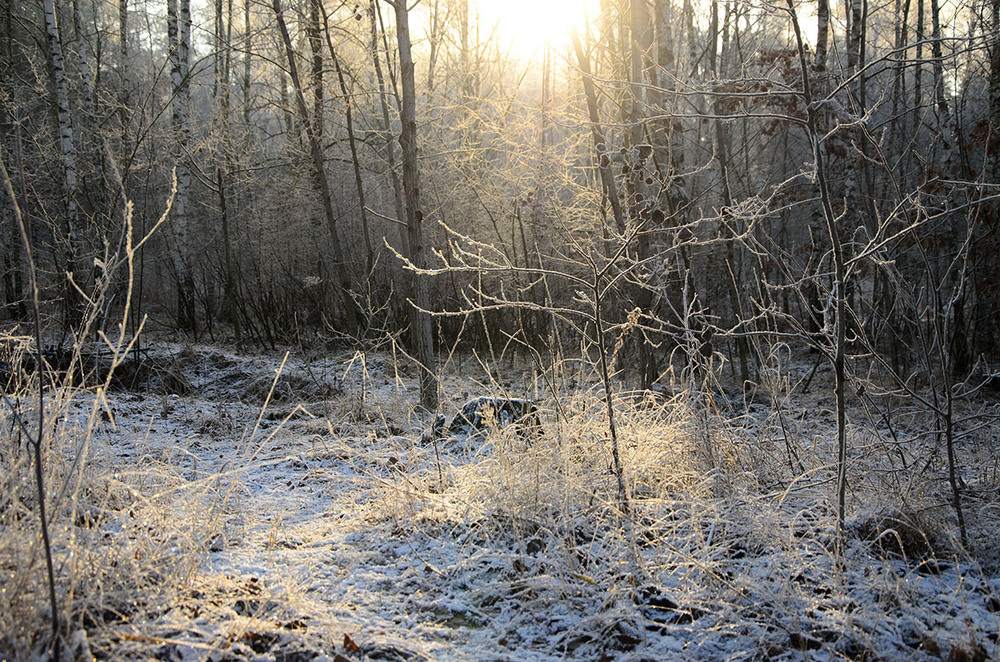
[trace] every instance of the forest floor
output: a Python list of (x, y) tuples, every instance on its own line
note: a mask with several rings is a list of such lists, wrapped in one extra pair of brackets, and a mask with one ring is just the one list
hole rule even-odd
[[(829, 373), (806, 362), (791, 371), (782, 397), (621, 396), (618, 414), (632, 513), (620, 513), (602, 402), (587, 389), (587, 364), (566, 367), (557, 377), (577, 390), (554, 403), (529, 366), (491, 376), (471, 357), (442, 384), (449, 417), (467, 396), (501, 394), (537, 398), (544, 433), (530, 443), (510, 428), (428, 441), (429, 417), (415, 414), (415, 383), (391, 354), (318, 357), (245, 356), (223, 348), (163, 344), (149, 350), (167, 370), (146, 390), (76, 393), (64, 403), (59, 425), (64, 443), (53, 451), (53, 541), (71, 659), (320, 661), (741, 660), (983, 660), (1000, 658), (1000, 541), (996, 426), (970, 415), (962, 441), (969, 551), (958, 551), (942, 455), (916, 415), (887, 421), (853, 408), (851, 484), (847, 533), (836, 536), (833, 468), (835, 433)], [(35, 523), (29, 515), (21, 544), (13, 527), (0, 534), (9, 635), (0, 634), (0, 658), (14, 659), (29, 649), (40, 660), (47, 603)], [(997, 414), (994, 403), (979, 399), (967, 411)]]

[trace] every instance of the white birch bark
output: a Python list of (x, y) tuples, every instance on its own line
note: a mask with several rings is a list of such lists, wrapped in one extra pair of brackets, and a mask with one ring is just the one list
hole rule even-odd
[(189, 112), (190, 106), (189, 70), (190, 36), (190, 0), (167, 0), (169, 53), (171, 68), (171, 87), (172, 91), (171, 114), (174, 139), (173, 150), (177, 182), (177, 190), (173, 206), (173, 235), (175, 243), (172, 259), (177, 276), (178, 296), (178, 324), (184, 330), (195, 330), (193, 280), (191, 276), (188, 200), (191, 181), (191, 172), (187, 161), (190, 132)]
[[(79, 212), (76, 200), (77, 196), (77, 177), (76, 154), (72, 116), (70, 107), (63, 50), (59, 35), (56, 11), (54, 0), (43, 0), (43, 8), (50, 64), (52, 71), (58, 130), (58, 141), (63, 169), (63, 179), (65, 202), (66, 259), (65, 270), (72, 275), (76, 268), (79, 227)], [(77, 304), (79, 298), (73, 286), (68, 284), (66, 291), (67, 322), (72, 325), (78, 321), (79, 311)]]

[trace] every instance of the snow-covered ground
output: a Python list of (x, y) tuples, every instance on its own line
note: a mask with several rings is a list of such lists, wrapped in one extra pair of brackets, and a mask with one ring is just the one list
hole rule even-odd
[[(154, 348), (177, 395), (122, 391), (76, 395), (62, 414), (64, 468), (51, 483), (66, 486), (55, 495), (55, 546), (62, 604), (71, 616), (69, 648), (76, 659), (489, 661), (580, 660), (985, 660), (1000, 657), (1000, 567), (990, 525), (1000, 519), (1000, 502), (986, 458), (1000, 456), (988, 433), (974, 451), (980, 463), (968, 469), (971, 554), (958, 553), (940, 467), (912, 466), (907, 476), (886, 455), (916, 453), (907, 447), (884, 452), (862, 423), (852, 438), (851, 512), (847, 536), (836, 536), (831, 475), (833, 428), (820, 385), (808, 402), (781, 401), (787, 417), (768, 406), (730, 407), (683, 398), (622, 399), (620, 433), (631, 498), (631, 514), (620, 513), (601, 401), (581, 389), (557, 404), (542, 396), (543, 436), (530, 442), (508, 429), (481, 436), (427, 439), (430, 417), (414, 414), (415, 388), (390, 356), (244, 357), (217, 348), (165, 346)], [(0, 658), (41, 640), (46, 599), (40, 581), (15, 579), (29, 561), (38, 578), (44, 571), (37, 555), (16, 557), (11, 543), (0, 548), (10, 579), (0, 579), (8, 609), (19, 609), (0, 641)], [(448, 413), (485, 387), (455, 374), (445, 385)], [(518, 379), (503, 384), (515, 395), (535, 395)]]

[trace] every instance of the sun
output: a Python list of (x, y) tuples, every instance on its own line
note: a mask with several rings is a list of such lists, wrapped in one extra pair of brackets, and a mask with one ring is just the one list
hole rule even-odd
[(593, 17), (599, 9), (599, 0), (475, 0), (479, 13), (481, 26), (490, 29), (496, 24), (498, 37), (502, 46), (509, 49), (511, 55), (523, 60), (540, 60), (546, 44), (555, 49), (562, 49), (569, 43), (571, 29), (581, 29), (587, 16)]

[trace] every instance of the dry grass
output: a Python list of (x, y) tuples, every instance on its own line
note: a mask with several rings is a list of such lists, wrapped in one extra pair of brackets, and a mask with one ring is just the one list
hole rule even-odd
[[(362, 388), (307, 404), (306, 411), (283, 402), (253, 416), (220, 405), (182, 413), (156, 403), (150, 427), (176, 418), (226, 455), (219, 459), (190, 440), (127, 435), (100, 390), (46, 390), (45, 465), (60, 607), (67, 644), (76, 657), (142, 658), (190, 650), (195, 659), (246, 658), (281, 649), (333, 653), (342, 635), (338, 622), (375, 605), (403, 620), (388, 631), (424, 622), (490, 633), (513, 658), (529, 649), (565, 657), (616, 658), (649, 647), (665, 656), (672, 640), (705, 651), (703, 659), (737, 649), (763, 660), (800, 651), (824, 651), (834, 658), (874, 659), (889, 652), (975, 651), (984, 639), (929, 629), (938, 617), (923, 582), (975, 561), (954, 547), (954, 529), (938, 476), (899, 478), (900, 451), (911, 465), (927, 454), (914, 446), (888, 446), (861, 425), (852, 434), (852, 519), (845, 547), (838, 552), (829, 433), (789, 410), (732, 413), (714, 395), (683, 393), (674, 398), (626, 395), (615, 402), (632, 514), (619, 512), (604, 406), (580, 390), (561, 396), (560, 407), (543, 410), (544, 435), (530, 442), (510, 428), (422, 444), (410, 396), (393, 388), (378, 388), (367, 372)], [(0, 633), (0, 658), (43, 658), (49, 622), (31, 460), (7, 406), (0, 413)], [(980, 624), (990, 588), (973, 587), (962, 574), (958, 616)], [(30, 421), (35, 375), (19, 374), (8, 392)], [(221, 557), (268, 568), (268, 578), (224, 568)], [(996, 499), (983, 495), (977, 526), (996, 520)], [(428, 598), (394, 598), (391, 592), (408, 582)], [(973, 448), (982, 462), (994, 452), (983, 442)]]
[[(61, 619), (65, 633), (87, 632), (92, 639), (108, 623), (139, 623), (148, 621), (178, 602), (178, 596), (191, 587), (213, 538), (218, 535), (227, 514), (231, 512), (235, 481), (225, 474), (203, 474), (178, 449), (144, 448), (143, 440), (130, 440), (134, 445), (128, 461), (121, 463), (118, 450), (107, 447), (114, 442), (112, 420), (99, 389), (88, 394), (68, 386), (45, 389), (46, 425), (42, 438), (47, 505)], [(4, 573), (0, 583), (0, 649), (5, 659), (33, 659), (48, 645), (49, 611), (32, 458), (10, 407), (0, 408), (0, 531), (0, 565)], [(19, 387), (8, 391), (8, 403), (15, 403), (23, 420), (34, 421), (34, 400), (28, 396), (37, 389), (37, 375), (18, 375)], [(86, 642), (78, 633), (70, 644), (81, 648)], [(16, 355), (8, 365), (21, 365)]]
[[(978, 563), (956, 546), (955, 531), (941, 476), (888, 484), (899, 448), (873, 440), (871, 431), (861, 425), (852, 430), (852, 520), (844, 538), (838, 535), (835, 508), (832, 433), (823, 427), (775, 410), (727, 417), (710, 395), (683, 394), (673, 399), (622, 397), (616, 404), (633, 513), (627, 517), (619, 513), (603, 404), (578, 392), (563, 399), (563, 419), (548, 411), (543, 439), (528, 445), (510, 429), (437, 449), (444, 456), (443, 487), (437, 478), (433, 448), (416, 449), (403, 479), (379, 481), (381, 516), (434, 537), (474, 528), (475, 535), (465, 533), (467, 562), (450, 571), (476, 587), (474, 603), (480, 618), (487, 618), (508, 601), (524, 602), (520, 626), (530, 630), (533, 613), (545, 612), (555, 600), (586, 603), (592, 615), (561, 635), (567, 652), (622, 656), (654, 630), (706, 643), (741, 637), (763, 659), (794, 651), (824, 650), (838, 658), (873, 659), (886, 653), (887, 641), (896, 641), (896, 656), (921, 655), (936, 648), (946, 655), (974, 654), (985, 640), (972, 632), (962, 642), (933, 631), (913, 632), (928, 626), (927, 594), (914, 588), (915, 579)], [(969, 610), (981, 618), (988, 600), (976, 595)], [(926, 449), (904, 449), (926, 462)]]

